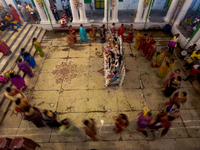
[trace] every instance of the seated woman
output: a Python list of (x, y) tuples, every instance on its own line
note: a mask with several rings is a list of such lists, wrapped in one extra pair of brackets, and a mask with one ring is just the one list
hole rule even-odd
[(171, 103), (167, 105), (164, 111), (167, 115), (168, 116), (168, 120), (171, 121), (172, 121), (177, 118), (180, 117), (180, 112), (179, 108), (180, 110), (180, 105), (177, 103)]
[(6, 56), (12, 53), (10, 50), (9, 46), (2, 40), (0, 38), (0, 52), (2, 52), (4, 56)]
[(8, 79), (7, 76), (6, 78), (3, 72), (0, 72), (0, 82), (3, 83), (7, 83)]
[(6, 13), (5, 19), (12, 23), (13, 23), (19, 28), (21, 25), (21, 23), (14, 19), (13, 18), (10, 14), (9, 16), (9, 13)]
[(8, 99), (12, 101), (15, 101), (19, 98), (25, 100), (27, 99), (25, 95), (19, 90), (15, 88), (13, 88), (7, 87), (5, 93), (4, 91), (4, 96)]
[(20, 76), (16, 74), (12, 73), (10, 75), (10, 80), (12, 84), (16, 86), (18, 90), (22, 90), (21, 91), (26, 89), (27, 87), (25, 83), (24, 78), (23, 78)]
[(187, 96), (186, 98), (187, 94), (186, 92), (177, 92), (173, 94), (170, 98), (170, 103), (176, 103), (180, 104), (180, 103), (184, 104), (187, 100)]
[(31, 107), (28, 101), (24, 100), (22, 100), (18, 98), (15, 102), (16, 106), (15, 105), (15, 110), (18, 112), (23, 113), (26, 111), (24, 110), (26, 106), (27, 106)]

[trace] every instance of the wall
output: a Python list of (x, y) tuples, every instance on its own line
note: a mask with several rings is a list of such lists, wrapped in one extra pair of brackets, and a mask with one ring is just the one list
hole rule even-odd
[(165, 4), (166, 0), (155, 0), (153, 5), (152, 9), (163, 9)]

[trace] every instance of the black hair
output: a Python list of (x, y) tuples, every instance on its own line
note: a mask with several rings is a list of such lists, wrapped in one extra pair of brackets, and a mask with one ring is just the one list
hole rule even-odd
[(133, 26), (133, 24), (130, 25)]
[(198, 44), (194, 44), (192, 45), (196, 47), (197, 45)]
[(46, 108), (43, 112), (43, 114), (47, 115), (48, 110), (47, 112)]
[(186, 92), (182, 92), (185, 97), (187, 96), (187, 93)]
[(29, 106), (26, 106), (24, 109), (25, 112), (29, 112), (30, 108)]
[(89, 121), (88, 120), (84, 120), (83, 123), (83, 124), (87, 126), (89, 123)]
[(32, 43), (34, 43), (37, 39), (38, 38), (33, 38)]
[(11, 90), (10, 86), (9, 88), (8, 86), (6, 89), (7, 92), (10, 92)]
[(13, 78), (14, 77), (14, 73), (10, 73), (10, 78)]
[(182, 81), (182, 78), (179, 76), (177, 77), (178, 81)]
[(69, 28), (73, 26), (71, 25), (70, 25)]
[(24, 52), (25, 50), (25, 48), (21, 48), (21, 52)]
[(19, 105), (21, 101), (22, 100), (18, 98), (15, 102), (17, 106), (18, 105)]
[(150, 111), (146, 114), (149, 116), (153, 115), (152, 114)]
[(150, 35), (150, 37), (153, 37), (153, 35)]
[(112, 23), (113, 27), (115, 24), (116, 23)]
[(170, 60), (174, 62), (174, 59), (170, 59)]
[(124, 24), (121, 24), (122, 27)]
[(102, 28), (106, 26), (104, 25), (103, 23)]
[(20, 58), (19, 57), (18, 62), (22, 62), (22, 59)]
[(81, 27), (84, 25), (80, 24)]
[(122, 119), (127, 120), (127, 116), (125, 114), (121, 114), (122, 118)]
[(144, 36), (148, 36), (148, 34), (144, 34)]
[(156, 42), (157, 41), (153, 41), (152, 44), (155, 44)]
[(174, 103), (175, 106), (176, 104), (177, 108), (180, 108), (180, 105), (178, 103)]
[(12, 5), (10, 4), (7, 6), (12, 7)]

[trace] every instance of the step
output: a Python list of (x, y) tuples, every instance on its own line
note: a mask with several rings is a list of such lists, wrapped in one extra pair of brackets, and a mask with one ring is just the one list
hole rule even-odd
[[(1, 60), (1, 64), (5, 65), (3, 67), (1, 66), (0, 70), (3, 71), (5, 70), (6, 66), (11, 59), (12, 59), (15, 54), (15, 53), (18, 49), (18, 48), (25, 38), (27, 33), (31, 28), (32, 25), (27, 25), (27, 26), (24, 30), (19, 37), (15, 37), (11, 36), (13, 37), (9, 40), (9, 42), (11, 46), (12, 43), (14, 43), (13, 47), (12, 45), (10, 49), (12, 52), (12, 54), (8, 56), (2, 56), (4, 57), (2, 61)], [(16, 42), (11, 42), (10, 41), (12, 41), (12, 40)], [(15, 38), (17, 39), (14, 39)]]

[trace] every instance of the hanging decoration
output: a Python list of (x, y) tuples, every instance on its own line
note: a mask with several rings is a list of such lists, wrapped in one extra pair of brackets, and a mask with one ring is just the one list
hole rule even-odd
[(111, 4), (111, 7), (114, 7), (115, 5), (115, 0), (110, 0)]
[(36, 0), (36, 1), (41, 9), (42, 8), (44, 7), (43, 2), (42, 0)]
[(76, 8), (77, 9), (81, 7), (82, 7), (82, 3), (79, 2), (79, 0), (74, 0), (74, 4)]
[(149, 0), (144, 0), (143, 5), (144, 3), (144, 7), (147, 7), (149, 3)]
[(184, 0), (180, 0), (178, 4), (178, 6), (181, 6), (183, 4)]

